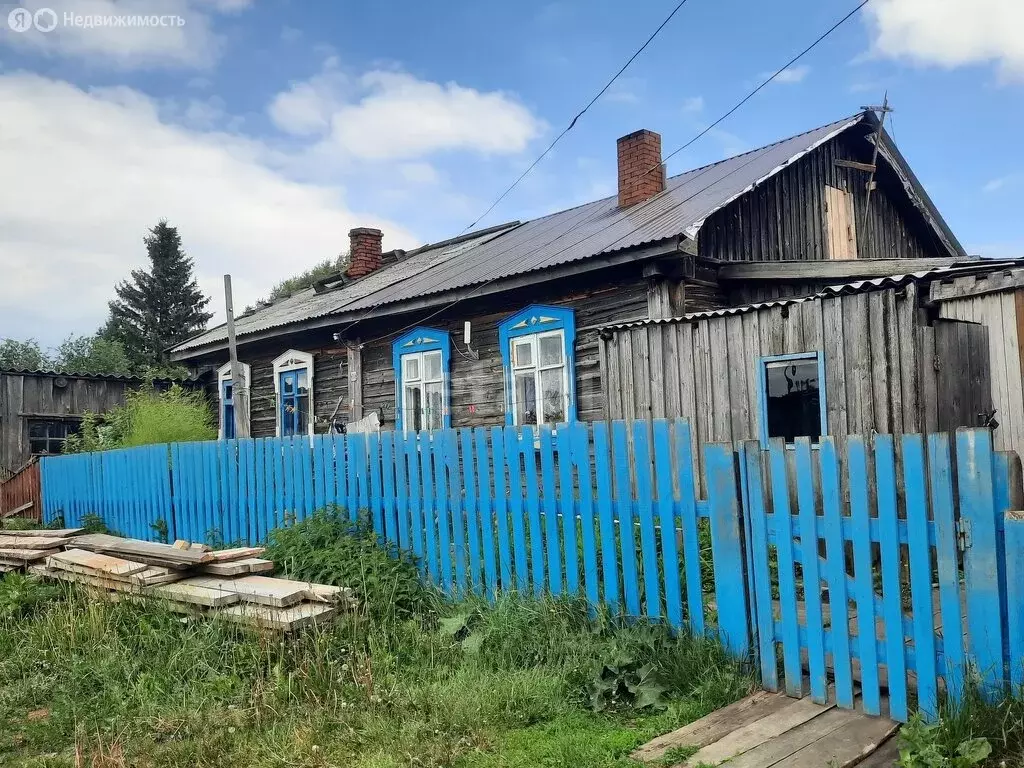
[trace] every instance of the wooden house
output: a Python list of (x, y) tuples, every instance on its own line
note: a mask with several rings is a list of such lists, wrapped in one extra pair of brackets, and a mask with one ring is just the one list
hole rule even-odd
[[(512, 222), (409, 251), (381, 252), (382, 232), (361, 227), (350, 232), (351, 261), (344, 273), (236, 320), (239, 357), (245, 368), (252, 436), (287, 435), (328, 431), (376, 412), (384, 428), (411, 429), (592, 420), (609, 417), (610, 373), (602, 364), (601, 326), (718, 310), (773, 298), (811, 295), (832, 284), (946, 267), (970, 261), (873, 113), (858, 114), (732, 158), (666, 179), (658, 134), (641, 130), (617, 140), (618, 195), (530, 221)], [(234, 401), (225, 330), (222, 325), (175, 346), (171, 356), (197, 370), (215, 372), (223, 435), (231, 437)]]

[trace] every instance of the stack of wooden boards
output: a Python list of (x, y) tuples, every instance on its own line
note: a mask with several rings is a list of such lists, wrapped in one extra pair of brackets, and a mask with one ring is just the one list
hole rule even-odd
[(182, 541), (169, 545), (100, 534), (66, 535), (58, 545), (55, 540), (48, 549), (38, 548), (39, 557), (24, 562), (29, 571), (45, 578), (80, 583), (114, 595), (144, 595), (161, 599), (174, 609), (186, 613), (214, 613), (227, 620), (275, 630), (291, 631), (332, 619), (339, 607), (347, 607), (352, 601), (350, 589), (259, 575), (273, 570), (274, 562), (258, 557), (264, 552), (262, 548), (247, 547), (212, 551), (208, 546)]
[(77, 529), (6, 531), (0, 531), (0, 573), (22, 569), (47, 557), (58, 552), (70, 542), (70, 537), (81, 532), (81, 528)]

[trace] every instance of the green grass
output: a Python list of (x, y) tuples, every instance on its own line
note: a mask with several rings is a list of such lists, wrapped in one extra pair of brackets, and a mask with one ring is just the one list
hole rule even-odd
[[(628, 752), (654, 735), (690, 721), (747, 692), (752, 682), (713, 642), (673, 637), (656, 628), (589, 621), (580, 604), (505, 597), (493, 609), (476, 602), (440, 607), (440, 613), (426, 618), (386, 619), (364, 612), (286, 641), (211, 620), (186, 620), (155, 603), (95, 602), (78, 590), (61, 586), (58, 597), (40, 600), (25, 596), (26, 610), (9, 611), (0, 618), (0, 765), (53, 768), (76, 765), (76, 748), (84, 766), (282, 767), (287, 766), (629, 766)], [(660, 711), (615, 710), (597, 715), (587, 707), (586, 685), (596, 666), (622, 648), (656, 664), (667, 691), (667, 708)], [(0, 593), (29, 589), (2, 581)], [(451, 625), (462, 623), (471, 628), (452, 635)]]

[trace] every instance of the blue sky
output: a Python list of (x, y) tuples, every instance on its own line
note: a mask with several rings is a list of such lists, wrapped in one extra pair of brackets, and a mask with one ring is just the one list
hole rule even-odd
[[(505, 4), (455, 1), (370, 3), (280, 0), (30, 0), (26, 8), (52, 7), (60, 15), (176, 14), (186, 22), (181, 27), (89, 28), (60, 25), (53, 32), (13, 32), (3, 23), (14, 4), (0, 5), (0, 164), (7, 182), (0, 194), (0, 262), (8, 277), (0, 291), (0, 336), (35, 337), (50, 345), (71, 332), (89, 332), (103, 320), (113, 284), (144, 261), (141, 236), (161, 216), (178, 225), (204, 287), (220, 307), (220, 275), (233, 273), (239, 302), (252, 302), (277, 280), (344, 249), (350, 226), (381, 226), (387, 247), (406, 247), (455, 235), (478, 217), (664, 18), (676, 0), (633, 3), (573, 0)], [(869, 7), (710, 134), (668, 163), (672, 174), (841, 118), (890, 92), (895, 140), (968, 250), (994, 256), (1024, 256), (1018, 211), (1024, 190), (1024, 151), (1018, 138), (1024, 117), (1024, 44), (1012, 30), (1024, 28), (1024, 5), (1014, 0), (873, 0)], [(480, 224), (527, 218), (614, 193), (614, 139), (642, 127), (661, 132), (666, 154), (686, 141), (850, 9), (853, 2), (689, 0), (664, 31), (527, 180)]]

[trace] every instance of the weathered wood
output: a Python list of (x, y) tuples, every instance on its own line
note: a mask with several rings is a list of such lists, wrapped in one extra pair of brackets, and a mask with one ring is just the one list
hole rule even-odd
[[(912, 273), (948, 267), (965, 261), (954, 257), (938, 258), (915, 258), (909, 259), (863, 258), (845, 261), (795, 261), (735, 262), (724, 264), (719, 268), (718, 277), (720, 281), (792, 281), (809, 280), (819, 282), (833, 281), (837, 282)], [(933, 290), (932, 298), (936, 298)]]
[(235, 595), (242, 600), (280, 608), (289, 606), (315, 596), (308, 583), (251, 575), (235, 579), (201, 576), (193, 577), (178, 583), (184, 586), (201, 588), (216, 592)]
[(857, 246), (852, 195), (845, 191), (826, 184), (825, 189), (825, 203), (827, 238), (828, 247), (827, 252), (829, 258), (839, 260), (857, 259)]
[(26, 537), (10, 535), (0, 535), (0, 549), (39, 549), (58, 548), (68, 543), (69, 539), (60, 537)]
[(137, 539), (129, 539), (103, 534), (88, 534), (74, 537), (72, 544), (77, 548), (103, 553), (119, 555), (161, 565), (184, 566), (213, 562), (215, 558), (213, 553), (177, 549), (171, 545), (155, 543)]
[(151, 588), (148, 593), (159, 598), (166, 598), (172, 601), (210, 607), (221, 607), (237, 603), (242, 599), (241, 595), (233, 591), (213, 588), (200, 583), (193, 583), (196, 579), (190, 579)]
[(71, 549), (56, 554), (48, 558), (48, 567), (60, 569), (70, 566), (67, 570), (73, 570), (81, 568), (91, 572), (113, 576), (127, 576), (147, 570), (148, 565), (79, 549)]
[(777, 736), (800, 726), (832, 709), (835, 705), (825, 704), (818, 704), (808, 698), (794, 701), (781, 709), (763, 718), (740, 726), (722, 738), (702, 748), (682, 764), (682, 768), (695, 768), (702, 765), (718, 765), (728, 760), (733, 759)]
[(79, 528), (67, 528), (63, 529), (42, 529), (20, 530), (16, 532), (10, 533), (19, 537), (61, 538), (70, 538), (80, 533), (85, 529)]
[(355, 421), (363, 418), (363, 404), (362, 345), (356, 341), (348, 346), (348, 385), (349, 407), (349, 419)]
[(837, 166), (873, 173), (877, 171), (877, 164), (867, 163), (842, 159), (837, 159), (832, 162)]
[(694, 747), (703, 747), (716, 741), (730, 733), (739, 726), (765, 717), (791, 704), (793, 700), (784, 694), (759, 691), (676, 730), (658, 737), (643, 745), (631, 754), (632, 759), (648, 762), (660, 760), (670, 749), (687, 746)]
[(992, 272), (956, 278), (952, 280), (932, 283), (930, 290), (930, 297), (932, 301), (942, 302), (946, 300), (981, 296), (986, 294), (1024, 288), (1024, 270), (1018, 269), (1008, 269), (1001, 272)]
[(265, 573), (273, 570), (275, 566), (273, 561), (257, 558), (248, 558), (226, 562), (217, 562), (204, 565), (198, 568), (198, 573), (221, 576), (234, 576), (248, 574)]
[[(849, 719), (839, 728), (831, 731), (805, 747), (787, 759), (785, 765), (789, 768), (818, 768), (824, 765), (830, 768), (848, 768), (855, 765), (862, 765), (863, 759), (874, 752), (897, 731), (898, 724), (886, 718), (859, 715)], [(777, 763), (763, 763), (764, 768)]]
[(27, 563), (42, 559), (59, 551), (55, 549), (0, 549), (0, 562), (15, 565), (23, 565)]
[(229, 549), (217, 550), (213, 550), (208, 553), (213, 557), (209, 562), (216, 563), (224, 563), (237, 560), (257, 558), (265, 552), (265, 547), (239, 547)]
[(216, 615), (226, 620), (253, 625), (263, 628), (285, 631), (294, 631), (332, 618), (337, 610), (334, 606), (318, 603), (302, 603), (285, 608), (276, 608), (268, 606), (247, 604), (243, 603), (219, 610)]

